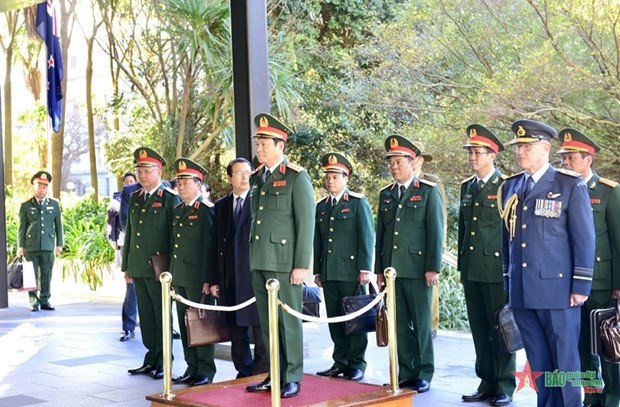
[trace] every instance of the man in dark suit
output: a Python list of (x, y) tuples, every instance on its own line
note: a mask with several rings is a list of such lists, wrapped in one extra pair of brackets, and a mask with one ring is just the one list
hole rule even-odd
[[(347, 184), (353, 168), (348, 159), (340, 153), (328, 153), (322, 157), (321, 161), (325, 174), (325, 186), (329, 194), (316, 204), (316, 221), (314, 237), (314, 267), (315, 283), (323, 289), (328, 318), (342, 315), (341, 306), (343, 297), (353, 295), (358, 285), (370, 284), (370, 276), (372, 269), (374, 234), (372, 212), (366, 196), (348, 190)], [(347, 336), (344, 332), (342, 323), (329, 324), (330, 335), (334, 345), (332, 356), (334, 363), (330, 369), (316, 373), (321, 376), (334, 377), (342, 376), (348, 380), (362, 381), (366, 367), (365, 354), (368, 342), (366, 333)]]
[[(516, 146), (516, 157), (519, 165), (524, 171), (506, 179), (498, 191), (498, 203), (505, 226), (502, 230), (503, 250), (502, 256), (504, 277), (514, 317), (519, 329), (532, 372), (580, 372), (578, 345), (580, 330), (580, 308), (588, 298), (592, 283), (595, 244), (594, 223), (587, 188), (584, 181), (578, 174), (554, 169), (549, 163), (551, 141), (557, 134), (555, 129), (543, 123), (530, 120), (518, 120), (511, 125), (516, 135), (508, 144)], [(544, 374), (536, 379), (539, 406), (581, 406), (581, 387), (567, 383), (562, 387), (546, 387)]]
[(384, 270), (388, 267), (394, 267), (397, 273), (396, 284), (398, 356), (400, 387), (409, 387), (421, 393), (429, 390), (434, 371), (434, 355), (432, 339), (431, 318), (432, 286), (437, 284), (442, 261), (444, 224), (442, 197), (435, 183), (415, 177), (415, 159), (421, 152), (413, 143), (401, 136), (393, 135), (385, 139), (385, 146), (389, 169), (394, 181), (380, 191), (376, 233), (375, 258), (375, 271), (379, 288), (384, 284)]
[[(262, 113), (255, 116), (256, 134), (256, 154), (261, 165), (250, 178), (252, 222), (250, 236), (250, 265), (252, 272), (252, 282), (257, 304), (264, 342), (269, 343), (269, 332), (268, 297), (265, 284), (270, 278), (278, 279), (280, 286), (279, 299), (298, 312), (302, 311), (302, 285), (311, 262), (315, 213), (314, 196), (310, 178), (306, 170), (288, 162), (284, 155), (285, 145), (291, 130), (269, 114)], [(286, 398), (298, 395), (303, 374), (303, 334), (301, 320), (285, 312), (279, 311), (280, 337), (280, 378), (267, 377), (264, 381), (247, 387), (247, 391), (254, 392), (271, 391), (271, 380), (281, 380), (281, 397)]]
[(485, 127), (474, 123), (467, 127), (468, 141), (463, 147), (467, 149), (469, 164), (475, 174), (461, 182), (458, 233), (458, 261), (457, 268), (461, 273), (461, 281), (464, 290), (469, 322), (474, 342), (476, 354), (475, 372), (481, 381), (475, 393), (461, 396), (464, 402), (474, 402), (489, 400), (492, 406), (504, 406), (510, 404), (515, 387), (515, 355), (501, 351), (494, 331), (495, 313), (507, 300), (503, 287), (501, 234), (502, 220), (497, 209), (497, 191), (504, 178), (494, 164), (498, 153), (504, 150), (504, 146), (494, 133)]
[[(219, 300), (219, 304), (229, 306), (240, 304), (254, 297), (251, 280), (249, 257), (249, 237), (251, 222), (249, 190), (250, 186), (251, 164), (246, 158), (236, 158), (227, 165), (227, 178), (233, 189), (231, 193), (215, 201), (215, 217), (213, 230), (217, 260), (209, 279), (211, 292)], [(231, 336), (231, 354), (238, 378), (268, 372), (269, 367), (261, 330), (256, 303), (237, 311), (226, 313)], [(250, 348), (250, 331), (254, 339), (254, 358)]]
[[(212, 265), (213, 243), (213, 204), (205, 200), (200, 192), (203, 179), (207, 172), (202, 166), (187, 158), (180, 158), (175, 161), (174, 166), (176, 173), (178, 192), (183, 201), (174, 210), (174, 219), (172, 225), (170, 271), (173, 276), (172, 283), (177, 294), (193, 302), (201, 302), (201, 298), (210, 293), (209, 289), (208, 278)], [(180, 328), (185, 360), (187, 364), (187, 369), (183, 375), (173, 379), (173, 383), (197, 386), (212, 383), (216, 370), (214, 359), (214, 345), (208, 345), (189, 347), (188, 342), (187, 330), (185, 324), (181, 323)], [(184, 321), (187, 306), (181, 302), (177, 302), (176, 307), (179, 321)]]
[(176, 193), (162, 184), (162, 168), (166, 163), (163, 157), (148, 147), (139, 147), (134, 153), (137, 175), (142, 188), (132, 194), (129, 201), (129, 210), (121, 270), (125, 272), (126, 281), (135, 285), (142, 340), (147, 352), (141, 367), (128, 370), (129, 374), (152, 374), (154, 379), (163, 379), (162, 318), (161, 307), (162, 299), (160, 282), (155, 280), (150, 256), (170, 253), (171, 234), (174, 208), (181, 201)]
[(39, 288), (28, 292), (32, 312), (39, 311), (39, 307), (43, 310), (52, 311), (56, 309), (48, 302), (51, 295), (50, 288), (55, 255), (62, 252), (63, 242), (63, 234), (60, 204), (54, 199), (47, 197), (49, 183), (53, 180), (51, 174), (45, 171), (40, 171), (31, 177), (31, 182), (34, 192), (34, 196), (21, 204), (19, 215), (18, 246), (17, 255), (22, 256), (33, 263), (36, 278), (39, 283)]
[(592, 170), (595, 154), (600, 151), (600, 146), (584, 134), (574, 129), (567, 128), (559, 132), (559, 137), (563, 144), (558, 152), (562, 158), (562, 167), (579, 173), (587, 184), (593, 213), (596, 238), (596, 254), (594, 266), (594, 274), (591, 293), (582, 309), (579, 348), (581, 359), (581, 370), (598, 372), (601, 368), (604, 388), (602, 393), (585, 391), (585, 405), (600, 406), (620, 406), (620, 364), (609, 363), (606, 359), (590, 354), (590, 327), (589, 320), (590, 312), (594, 309), (606, 308), (612, 298), (620, 299), (620, 187), (617, 182), (601, 177)]

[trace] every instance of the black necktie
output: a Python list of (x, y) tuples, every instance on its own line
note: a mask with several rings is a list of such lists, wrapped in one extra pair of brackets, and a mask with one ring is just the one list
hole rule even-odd
[(234, 211), (234, 221), (235, 225), (237, 225), (240, 217), (243, 204), (243, 198), (240, 196), (239, 195), (236, 199), (236, 205)]
[(150, 197), (150, 193), (147, 192), (145, 195), (145, 202), (148, 201), (149, 197)]
[(400, 185), (399, 190), (399, 200), (403, 200), (402, 199), (405, 194), (405, 187), (404, 185)]
[(330, 199), (330, 208), (333, 209), (336, 205), (337, 201), (336, 203), (336, 198), (332, 196)]
[(263, 182), (267, 182), (266, 181), (269, 177), (271, 175), (271, 171), (270, 170), (266, 168), (266, 171), (265, 169), (264, 175)]
[(523, 198), (525, 199), (528, 195), (531, 190), (532, 190), (535, 183), (532, 177), (530, 176), (526, 178), (528, 179), (527, 180), (524, 185), (523, 192)]

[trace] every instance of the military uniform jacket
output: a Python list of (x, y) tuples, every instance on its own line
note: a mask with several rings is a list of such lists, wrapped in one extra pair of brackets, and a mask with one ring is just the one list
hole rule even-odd
[(395, 182), (382, 189), (379, 196), (379, 204), (377, 220), (375, 255), (375, 273), (383, 273), (386, 267), (395, 267), (397, 274), (397, 278), (404, 278), (423, 279), (425, 272), (430, 271), (440, 272), (441, 267), (444, 224), (443, 213), (443, 204), (439, 190), (434, 183), (424, 180), (414, 179), (399, 202), (398, 189)]
[(461, 182), (460, 197), (460, 204), (458, 224), (458, 259), (457, 268), (461, 273), (462, 281), (493, 283), (502, 283), (503, 279), (501, 255), (502, 249), (501, 238), (502, 220), (499, 214), (497, 200), (497, 191), (503, 180), (500, 171), (497, 168), (479, 192), (475, 175)]
[(595, 172), (587, 184), (594, 217), (594, 224), (596, 236), (596, 251), (594, 267), (594, 277), (592, 289), (605, 290), (620, 289), (620, 186), (616, 182), (602, 178), (600, 178)]
[(174, 210), (174, 217), (172, 223), (172, 240), (171, 245), (170, 268), (173, 278), (173, 285), (183, 287), (201, 287), (207, 280), (209, 269), (213, 267), (209, 262), (213, 261), (214, 255), (212, 226), (214, 213), (213, 204), (203, 201), (200, 195), (197, 200), (190, 206), (183, 203), (179, 204)]
[(331, 194), (320, 200), (316, 207), (316, 219), (314, 237), (314, 275), (320, 275), (322, 281), (357, 281), (360, 270), (372, 271), (373, 243), (374, 233), (372, 212), (366, 196), (345, 190), (338, 203), (332, 208), (330, 202)]
[(288, 164), (286, 158), (264, 183), (262, 179), (264, 165), (254, 171), (250, 179), (251, 187), (250, 193), (252, 214), (252, 222), (250, 234), (250, 264), (252, 269), (279, 272), (291, 272), (293, 268), (309, 268), (312, 256), (315, 210), (313, 190), (308, 173), (302, 168), (292, 164)]
[(150, 256), (157, 254), (170, 254), (171, 233), (175, 207), (179, 204), (180, 199), (174, 191), (161, 185), (145, 202), (145, 189), (139, 189), (131, 195), (129, 202), (129, 208), (122, 262), (122, 270), (127, 272), (129, 277), (146, 278), (153, 278), (153, 270), (150, 264)]
[(35, 197), (32, 198), (22, 203), (20, 208), (19, 215), (18, 247), (23, 247), (26, 252), (39, 251), (52, 251), (57, 247), (63, 247), (63, 233), (60, 207), (58, 201), (50, 198), (46, 197), (41, 206)]
[(498, 194), (498, 200), (504, 223), (502, 230), (503, 250), (503, 268), (505, 283), (509, 291), (509, 302), (512, 307), (535, 309), (561, 309), (569, 307), (569, 298), (571, 293), (589, 295), (592, 281), (595, 245), (593, 219), (587, 189), (583, 180), (579, 177), (559, 171), (550, 166), (524, 200), (523, 192), (526, 177), (523, 172), (508, 178), (502, 185)]

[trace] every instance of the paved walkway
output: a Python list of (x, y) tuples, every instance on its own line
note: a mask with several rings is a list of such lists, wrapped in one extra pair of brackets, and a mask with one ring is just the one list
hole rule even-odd
[[(57, 311), (30, 313), (26, 293), (9, 292), (9, 308), (0, 310), (0, 406), (8, 407), (29, 406), (118, 406), (149, 406), (144, 396), (161, 392), (164, 383), (145, 376), (129, 376), (126, 369), (140, 366), (144, 353), (138, 328), (135, 340), (122, 343), (118, 341), (121, 328), (120, 311), (125, 284), (118, 272), (106, 279), (106, 285), (95, 293), (74, 282), (60, 282), (58, 276), (53, 280), (51, 301)], [(487, 403), (461, 403), (461, 395), (475, 390), (478, 383), (474, 373), (474, 350), (470, 334), (440, 331), (435, 343), (436, 372), (429, 392), (414, 397), (414, 406), (488, 406)], [(311, 373), (330, 367), (332, 346), (326, 324), (304, 323), (304, 372)], [(375, 385), (389, 381), (387, 348), (376, 348), (374, 334), (370, 334), (367, 355), (368, 366), (365, 381)], [(229, 347), (225, 344), (218, 346), (217, 374), (214, 381), (232, 380), (237, 373), (229, 359)], [(515, 394), (513, 406), (535, 406), (536, 394), (532, 389), (526, 388)], [(173, 351), (176, 358), (173, 369), (173, 377), (185, 371), (181, 345), (177, 339)], [(517, 369), (522, 371), (525, 361), (524, 355), (521, 351), (518, 355)]]

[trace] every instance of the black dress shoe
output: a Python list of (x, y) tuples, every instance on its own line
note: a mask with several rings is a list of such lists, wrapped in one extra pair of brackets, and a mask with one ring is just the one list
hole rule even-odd
[(162, 367), (158, 367), (153, 371), (152, 378), (155, 380), (159, 380), (163, 379), (164, 376)]
[(212, 379), (206, 376), (199, 375), (191, 382), (190, 386), (197, 386), (204, 385), (212, 383)]
[(493, 394), (485, 393), (478, 391), (477, 391), (469, 395), (463, 395), (462, 397), (462, 401), (465, 402), (477, 402), (484, 401), (490, 399), (491, 399), (495, 396)]
[(497, 394), (492, 398), (491, 403), (490, 401), (491, 406), (506, 406), (512, 403), (512, 397), (505, 394)]
[(144, 364), (144, 365), (138, 368), (128, 370), (128, 373), (133, 375), (148, 374), (156, 370), (156, 367), (152, 365), (148, 364)]
[[(398, 387), (401, 388), (412, 388), (415, 386), (416, 382), (416, 380), (404, 379), (399, 379)], [(390, 384), (385, 384), (385, 386), (390, 386)]]
[(430, 389), (430, 384), (431, 383), (426, 380), (422, 379), (419, 379), (414, 381), (414, 385), (410, 387), (419, 393), (423, 393), (429, 391)]
[(296, 382), (291, 382), (289, 383), (285, 383), (281, 390), (281, 397), (284, 398), (289, 398), (294, 397), (298, 395), (300, 391), (300, 383)]
[(40, 310), (54, 311), (55, 309), (55, 307), (54, 307), (49, 304), (41, 304), (40, 308), (42, 309)]
[(358, 369), (350, 369), (344, 377), (349, 380), (356, 381), (360, 381), (362, 380), (364, 376), (364, 372), (362, 370)]
[(119, 341), (124, 342), (132, 339), (135, 337), (135, 333), (131, 331), (126, 331), (128, 332), (124, 332), (119, 339)]
[(270, 377), (266, 377), (262, 382), (255, 384), (246, 386), (246, 391), (251, 392), (267, 392), (271, 391), (271, 382)]
[(32, 305), (30, 309), (32, 313), (33, 312), (38, 312), (39, 310), (39, 306), (37, 305)]
[(194, 381), (195, 377), (191, 375), (187, 374), (183, 375), (172, 379), (172, 383), (175, 384), (185, 384), (189, 385)]
[(317, 375), (327, 377), (337, 377), (341, 375), (345, 376), (349, 372), (348, 371), (337, 368), (333, 366), (332, 367), (324, 371), (317, 372)]
[(172, 338), (176, 340), (177, 339), (181, 339), (181, 335), (175, 330), (173, 328), (172, 333)]

